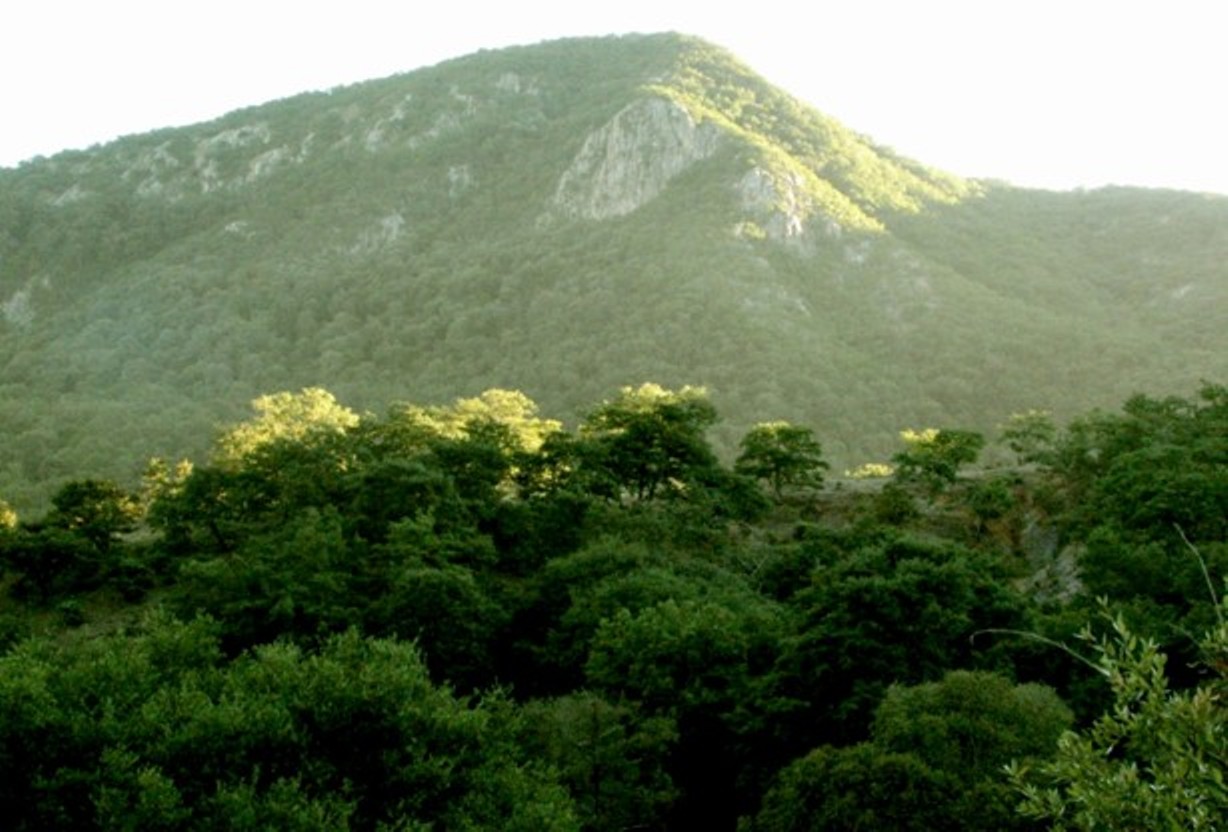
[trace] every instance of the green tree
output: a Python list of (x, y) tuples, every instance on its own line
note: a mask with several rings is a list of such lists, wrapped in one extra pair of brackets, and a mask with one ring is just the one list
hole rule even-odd
[(13, 530), (18, 526), (18, 516), (15, 510), (5, 501), (0, 498), (0, 533)]
[(959, 830), (963, 832), (1001, 832), (1036, 828), (1016, 812), (1013, 790), (1002, 768), (1013, 760), (1044, 760), (1053, 756), (1059, 735), (1072, 723), (1071, 713), (1052, 690), (1038, 685), (1015, 685), (999, 674), (953, 670), (938, 681), (914, 686), (892, 685), (875, 713), (872, 741), (839, 748), (824, 745), (783, 768), (766, 793), (760, 811), (748, 827), (751, 832), (776, 832), (780, 830)]
[(563, 429), (559, 421), (539, 417), (537, 404), (520, 391), (495, 388), (484, 391), (478, 397), (457, 399), (453, 405), (445, 407), (425, 407), (409, 404), (402, 404), (394, 407), (387, 422), (413, 445), (414, 438), (424, 435), (448, 439), (460, 439), (472, 434), (474, 425), (493, 424), (502, 427), (506, 432), (511, 444), (519, 450), (535, 452), (549, 436)]
[(627, 705), (612, 704), (593, 694), (583, 692), (554, 699), (531, 702), (524, 707), (524, 745), (530, 754), (554, 766), (569, 789), (586, 829), (595, 832), (617, 832), (629, 829), (660, 829), (677, 792), (665, 769), (677, 735), (673, 720), (667, 717), (646, 717)]
[(206, 612), (223, 622), (227, 648), (235, 650), (280, 638), (307, 639), (345, 629), (358, 616), (355, 607), (359, 599), (347, 592), (351, 573), (349, 551), (339, 515), (333, 510), (308, 509), (280, 527), (249, 536), (233, 551), (209, 557), (197, 557), (184, 564), (173, 596), (178, 607), (186, 613)]
[(581, 467), (613, 487), (613, 497), (628, 494), (638, 500), (650, 500), (656, 497), (681, 493), (702, 473), (717, 467), (717, 460), (704, 434), (717, 419), (716, 411), (702, 388), (685, 387), (676, 392), (647, 382), (638, 388), (624, 387), (617, 398), (604, 403), (588, 415), (581, 429)]
[(1228, 690), (1228, 603), (1219, 602), (1220, 620), (1200, 640), (1207, 675), (1195, 689), (1171, 691), (1165, 670), (1166, 658), (1154, 641), (1136, 636), (1119, 615), (1111, 619), (1112, 633), (1097, 639), (1086, 629), (1082, 637), (1098, 654), (1094, 664), (1112, 688), (1113, 704), (1086, 731), (1064, 733), (1052, 761), (1011, 766), (1011, 776), (1024, 798), (1020, 808), (1023, 815), (1051, 822), (1056, 830), (1216, 830), (1228, 815), (1228, 712), (1223, 703)]
[(135, 630), (73, 641), (29, 639), (0, 656), (0, 805), (7, 830), (119, 828), (204, 830), (217, 829), (504, 829), (519, 832), (573, 832), (580, 828), (571, 798), (547, 763), (528, 759), (519, 745), (525, 730), (517, 707), (496, 695), (470, 703), (433, 684), (415, 647), (404, 643), (367, 639), (352, 631), (323, 641), (311, 654), (289, 643), (262, 645), (225, 663), (214, 623), (204, 619), (184, 624), (158, 615)]
[(750, 798), (740, 787), (747, 773), (747, 757), (740, 711), (751, 706), (757, 695), (757, 681), (772, 665), (782, 631), (781, 609), (747, 594), (683, 601), (667, 600), (633, 614), (623, 609), (603, 622), (595, 635), (586, 669), (588, 684), (612, 701), (631, 701), (647, 715), (672, 717), (678, 725), (678, 743), (668, 770), (681, 795), (670, 817), (670, 828), (707, 829), (729, 825)]
[(810, 429), (783, 421), (756, 424), (743, 438), (740, 444), (741, 452), (735, 462), (735, 471), (768, 483), (777, 499), (781, 497), (785, 487), (819, 489), (823, 483), (823, 471), (830, 467), (822, 457), (822, 448)]
[(949, 808), (952, 815), (963, 819), (964, 828), (997, 832), (1031, 826), (1017, 814), (1014, 790), (1002, 770), (1013, 761), (1050, 759), (1056, 751), (1058, 738), (1074, 720), (1070, 710), (1051, 688), (1036, 684), (1014, 685), (1002, 675), (981, 671), (951, 671), (938, 681), (914, 686), (892, 685), (876, 710), (872, 730), (873, 743), (888, 752), (913, 754), (933, 770), (949, 775), (961, 785), (958, 800)]
[(892, 458), (896, 466), (895, 477), (902, 482), (920, 481), (933, 493), (939, 493), (956, 481), (960, 467), (974, 463), (985, 443), (984, 437), (979, 433), (968, 431), (931, 428), (919, 431), (905, 430), (900, 434), (907, 448)]
[(914, 754), (885, 751), (871, 742), (840, 748), (825, 746), (815, 749), (782, 770), (763, 799), (761, 810), (747, 828), (752, 832), (854, 832), (871, 829), (886, 832), (930, 832), (934, 830), (966, 830), (965, 819), (953, 813), (960, 791), (960, 783), (951, 776), (928, 766)]
[(866, 738), (874, 709), (891, 683), (914, 684), (940, 679), (949, 669), (989, 667), (1007, 657), (974, 650), (969, 637), (981, 628), (1018, 628), (1025, 622), (1026, 600), (1008, 586), (1008, 572), (990, 556), (954, 545), (893, 536), (860, 546), (839, 561), (813, 574), (811, 585), (791, 598), (791, 606), (800, 618), (796, 635), (786, 641), (772, 681), (777, 697), (793, 706), (780, 708), (778, 735), (794, 755), (825, 743), (841, 744)]
[(1057, 438), (1057, 428), (1050, 412), (1041, 410), (1030, 410), (1011, 414), (1007, 422), (1000, 426), (1000, 439), (1015, 453), (1017, 462), (1021, 465), (1028, 464), (1049, 464), (1053, 461), (1054, 445)]
[(370, 632), (416, 641), (434, 679), (451, 684), (456, 690), (467, 691), (490, 686), (496, 679), (492, 654), (497, 635), (505, 624), (506, 614), (484, 589), (472, 570), (458, 565), (431, 566), (410, 563), (389, 573), (387, 586), (365, 615)]
[(1221, 541), (1228, 532), (1228, 445), (1222, 440), (1228, 428), (1228, 388), (1209, 384), (1200, 390), (1197, 399), (1132, 397), (1118, 414), (1095, 412), (1072, 423), (1056, 444), (1053, 469), (1067, 499), (1069, 522), (1083, 532), (1107, 523), (1180, 543), (1173, 527), (1176, 523), (1195, 543)]
[(103, 565), (100, 552), (89, 540), (76, 532), (53, 526), (18, 528), (0, 535), (0, 562), (19, 575), (13, 591), (16, 596), (42, 602), (47, 601), (58, 595), (88, 590), (97, 586)]
[[(1173, 657), (1168, 671), (1179, 688), (1195, 682), (1193, 640), (1184, 634), (1203, 632), (1214, 618), (1215, 606), (1205, 591), (1204, 569), (1214, 583), (1228, 573), (1228, 447), (1228, 388), (1207, 384), (1195, 398), (1133, 396), (1118, 413), (1093, 413), (1072, 423), (1057, 444), (1050, 482), (1062, 501), (1060, 518), (1066, 538), (1082, 544), (1079, 566), (1087, 597), (1108, 596), (1136, 630), (1163, 640), (1163, 650)], [(1190, 545), (1199, 547), (1203, 565), (1189, 555)]]
[(1014, 759), (1051, 757), (1060, 735), (1070, 727), (1074, 716), (1052, 689), (1038, 684), (1016, 685), (1000, 674), (983, 671), (953, 670), (944, 675), (942, 679), (913, 686), (892, 685), (876, 711), (872, 728), (873, 741), (890, 750), (915, 753), (931, 766), (952, 773), (967, 782), (999, 776), (1002, 767)]
[(262, 446), (277, 440), (309, 441), (313, 438), (341, 433), (358, 426), (359, 416), (338, 402), (330, 392), (321, 388), (304, 388), (300, 393), (283, 392), (260, 396), (251, 403), (256, 416), (229, 429), (218, 438), (214, 451), (214, 461), (222, 466), (233, 465)]
[(90, 541), (104, 555), (120, 534), (134, 530), (143, 513), (139, 502), (135, 497), (113, 482), (104, 480), (88, 479), (68, 483), (61, 487), (52, 498), (53, 510), (46, 519), (46, 523), (74, 531)]

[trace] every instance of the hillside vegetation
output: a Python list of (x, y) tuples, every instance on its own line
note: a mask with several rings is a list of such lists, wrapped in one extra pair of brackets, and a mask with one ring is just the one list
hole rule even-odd
[(148, 453), (199, 458), (216, 426), (239, 417), (246, 402), (266, 390), (323, 386), (362, 411), (380, 412), (397, 398), (440, 403), (495, 387), (520, 388), (568, 423), (609, 389), (650, 377), (668, 385), (704, 385), (726, 417), (713, 442), (728, 460), (738, 436), (758, 418), (787, 419), (821, 428), (832, 460), (842, 467), (884, 457), (902, 427), (957, 423), (986, 431), (1015, 411), (1044, 407), (1064, 418), (1142, 390), (1179, 393), (1228, 370), (1225, 309), (1228, 199), (1134, 189), (1052, 194), (959, 179), (901, 157), (776, 90), (720, 48), (679, 35), (560, 41), (475, 55), (404, 75), (252, 107), (204, 124), (158, 131), (0, 171), (0, 496), (25, 509), (41, 508), (59, 483), (86, 470), (132, 485)]

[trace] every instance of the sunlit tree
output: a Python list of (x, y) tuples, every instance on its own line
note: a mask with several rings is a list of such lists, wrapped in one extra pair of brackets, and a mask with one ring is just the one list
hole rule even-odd
[(624, 387), (617, 398), (605, 402), (589, 415), (582, 426), (581, 437), (589, 445), (585, 450), (589, 467), (605, 474), (615, 486), (639, 500), (651, 499), (679, 489), (698, 475), (716, 466), (718, 462), (704, 434), (717, 419), (716, 411), (702, 388), (686, 387), (673, 391), (650, 382), (637, 388)]
[(231, 428), (218, 439), (214, 452), (215, 461), (221, 465), (234, 465), (257, 449), (278, 440), (293, 440), (302, 441), (317, 435), (325, 436), (342, 433), (358, 424), (359, 416), (336, 400), (333, 394), (321, 388), (304, 388), (300, 393), (282, 392), (258, 397), (251, 403), (256, 416)]
[(916, 481), (921, 482), (933, 493), (938, 493), (955, 482), (960, 468), (975, 462), (986, 441), (981, 434), (971, 431), (929, 428), (924, 430), (904, 430), (900, 435), (907, 448), (893, 457), (896, 468), (895, 477), (902, 482)]
[(823, 471), (830, 467), (822, 457), (822, 448), (811, 429), (782, 421), (756, 424), (743, 438), (740, 444), (741, 452), (735, 463), (735, 471), (768, 483), (776, 497), (780, 498), (787, 487), (800, 488), (820, 488), (823, 482)]
[(4, 500), (0, 500), (0, 531), (9, 530), (16, 528), (18, 521), (18, 516), (15, 510)]

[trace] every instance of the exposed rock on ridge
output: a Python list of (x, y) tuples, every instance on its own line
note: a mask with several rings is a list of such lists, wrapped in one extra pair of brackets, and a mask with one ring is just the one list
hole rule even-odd
[(695, 122), (689, 113), (675, 102), (655, 97), (639, 100), (627, 106), (605, 125), (587, 137), (577, 155), (560, 179), (552, 201), (555, 211), (569, 217), (600, 220), (629, 214), (658, 195), (672, 179), (697, 162), (710, 156), (718, 146), (720, 135), (712, 125)]

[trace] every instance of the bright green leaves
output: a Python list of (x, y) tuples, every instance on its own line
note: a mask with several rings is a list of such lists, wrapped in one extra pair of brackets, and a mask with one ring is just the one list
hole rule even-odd
[(537, 404), (519, 390), (490, 389), (473, 398), (460, 398), (450, 407), (425, 407), (409, 404), (401, 404), (394, 408), (387, 422), (397, 426), (403, 437), (413, 437), (416, 428), (420, 435), (452, 439), (459, 439), (472, 434), (475, 426), (486, 424), (497, 424), (506, 428), (510, 446), (520, 450), (533, 452), (539, 449), (546, 438), (563, 428), (558, 421), (539, 417)]
[(18, 516), (15, 510), (5, 501), (0, 498), (0, 533), (14, 529), (18, 523)]
[(284, 392), (261, 396), (252, 401), (252, 406), (257, 414), (253, 419), (236, 425), (218, 439), (215, 450), (216, 463), (223, 465), (237, 465), (242, 459), (263, 446), (279, 440), (290, 440), (306, 444), (318, 437), (339, 434), (357, 425), (360, 418), (353, 411), (337, 402), (332, 393), (320, 388), (306, 388), (298, 393)]
[[(982, 631), (1037, 630), (1059, 640), (1084, 619), (1078, 586), (1043, 612), (1020, 579), (1034, 565), (1020, 533), (1027, 523), (1055, 527), (1035, 548), (1069, 546), (1085, 587), (1114, 595), (1127, 619), (1161, 635), (1205, 628), (1215, 609), (1191, 601), (1224, 570), (1224, 544), (1200, 541), (1204, 569), (1187, 557), (1182, 531), (1212, 537), (1219, 527), (1223, 402), (1213, 390), (1199, 404), (1135, 399), (1122, 417), (1097, 416), (1054, 442), (1049, 463), (995, 476), (966, 474), (981, 437), (960, 430), (915, 432), (898, 460), (905, 480), (820, 491), (825, 463), (813, 432), (786, 422), (756, 424), (732, 469), (715, 458), (706, 436), (717, 415), (702, 390), (641, 385), (600, 404), (572, 433), (541, 417), (523, 395), (497, 390), (444, 407), (405, 406), (352, 423), (331, 397), (307, 393), (269, 398), (252, 424), (229, 434), (246, 451), (201, 467), (152, 465), (141, 499), (101, 480), (70, 483), (45, 519), (0, 532), (12, 597), (48, 601), (73, 591), (60, 617), (109, 615), (125, 557), (163, 583), (158, 597), (194, 624), (157, 620), (122, 634), (91, 628), (39, 642), (20, 639), (47, 624), (45, 611), (3, 617), (0, 626), (0, 814), (17, 829), (120, 825), (171, 828), (719, 829), (741, 820), (747, 829), (1030, 829), (1001, 770), (1012, 759), (1039, 772), (1032, 812), (1065, 811), (1103, 796), (1102, 816), (1120, 819), (1133, 803), (1158, 818), (1179, 779), (1195, 791), (1197, 812), (1219, 810), (1213, 762), (1223, 759), (1221, 680), (1205, 686), (1180, 642), (1167, 646), (1170, 693), (1159, 648), (1136, 640), (1102, 650), (1121, 700), (1081, 738), (1067, 734), (1058, 763), (1045, 763), (1071, 716), (1051, 690), (1011, 679), (1051, 680), (1085, 716), (1097, 712), (1086, 676), (1011, 639), (981, 637)], [(1130, 789), (1129, 777), (1158, 788), (1154, 813)], [(1049, 442), (1028, 424), (1019, 441)], [(908, 519), (909, 534), (880, 524)]]

